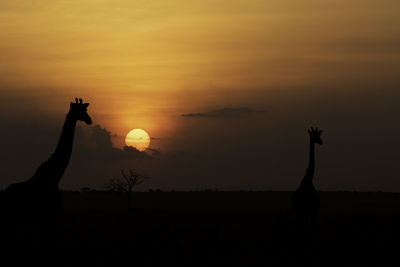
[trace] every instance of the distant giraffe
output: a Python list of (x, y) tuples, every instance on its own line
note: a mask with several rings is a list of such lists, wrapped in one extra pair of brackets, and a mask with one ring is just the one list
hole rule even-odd
[[(66, 116), (61, 135), (55, 151), (48, 160), (40, 165), (33, 176), (24, 182), (12, 184), (7, 187), (4, 193), (3, 205), (4, 209), (6, 225), (9, 229), (6, 229), (11, 235), (24, 230), (20, 228), (27, 225), (34, 226), (46, 231), (53, 226), (58, 211), (62, 203), (62, 195), (59, 189), (59, 183), (68, 165), (71, 155), (76, 124), (78, 120), (83, 121), (88, 124), (93, 123), (87, 112), (88, 103), (83, 103), (81, 99), (76, 98), (75, 101), (70, 103), (70, 109)], [(38, 235), (45, 235), (40, 229)]]
[(311, 127), (308, 131), (310, 138), (309, 163), (306, 173), (299, 187), (295, 192), (292, 198), (292, 204), (298, 220), (303, 229), (308, 228), (308, 230), (312, 230), (315, 225), (316, 219), (319, 211), (319, 207), (320, 203), (319, 195), (313, 184), (313, 179), (315, 167), (315, 144), (322, 145), (323, 141), (322, 142), (321, 135), (322, 131)]

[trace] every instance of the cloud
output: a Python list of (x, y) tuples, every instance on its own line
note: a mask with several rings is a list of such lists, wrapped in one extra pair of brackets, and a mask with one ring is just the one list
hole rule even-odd
[(110, 179), (119, 175), (120, 169), (129, 168), (133, 168), (140, 171), (144, 161), (153, 161), (160, 153), (152, 150), (140, 151), (133, 147), (129, 146), (125, 146), (121, 148), (114, 147), (111, 140), (113, 135), (111, 132), (99, 125), (91, 127), (83, 126), (77, 128), (74, 150), (71, 157), (71, 161), (63, 180), (63, 186), (67, 188), (92, 187), (98, 187), (105, 183)]
[(99, 125), (95, 125), (94, 127), (91, 127), (85, 131), (80, 127), (78, 127), (76, 139), (77, 139), (76, 145), (78, 153), (81, 155), (85, 155), (90, 156), (91, 159), (95, 159), (122, 160), (136, 159), (141, 158), (149, 159), (153, 158), (144, 151), (142, 152), (133, 147), (125, 146), (121, 149), (114, 147), (111, 140), (112, 135), (109, 131)]
[(146, 151), (150, 151), (151, 152), (153, 156), (157, 156), (161, 155), (161, 152), (159, 150), (150, 148), (147, 148)]
[(205, 113), (186, 113), (181, 115), (182, 117), (203, 118), (239, 118), (248, 117), (253, 115), (257, 112), (250, 108), (246, 107), (230, 108), (232, 107), (226, 107), (224, 108)]

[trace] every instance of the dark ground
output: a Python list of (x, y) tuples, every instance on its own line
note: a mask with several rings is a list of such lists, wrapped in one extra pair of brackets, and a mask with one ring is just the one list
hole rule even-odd
[(58, 262), (55, 266), (213, 266), (221, 265), (236, 266), (400, 266), (400, 194), (386, 193), (321, 192), (321, 211), (317, 227), (317, 232), (310, 247), (296, 235), (296, 226), (290, 200), (292, 192), (168, 192), (134, 193), (134, 210), (127, 211), (126, 196), (105, 192), (88, 192), (82, 193), (64, 192), (64, 206), (59, 216), (53, 253)]

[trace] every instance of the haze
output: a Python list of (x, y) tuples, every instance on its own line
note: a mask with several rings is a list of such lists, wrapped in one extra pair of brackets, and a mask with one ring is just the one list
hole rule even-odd
[[(225, 190), (294, 190), (303, 176), (307, 160), (307, 127), (314, 126), (322, 127), (325, 144), (317, 148), (316, 186), (322, 190), (371, 190), (400, 191), (399, 121), (400, 33), (399, 2), (362, 0), (336, 1), (258, 1), (252, 0), (230, 1), (52, 1), (28, 2), (15, 1), (0, 1), (0, 120), (1, 124), (0, 187), (31, 177), (39, 163), (45, 161), (55, 147), (69, 103), (76, 95), (91, 103), (89, 110), (96, 126), (88, 127), (80, 124), (71, 163), (61, 185), (68, 190), (86, 187), (100, 188), (122, 168), (135, 168), (151, 177), (140, 189), (189, 190), (211, 188)], [(144, 129), (152, 136), (150, 149), (143, 153), (122, 147), (125, 135), (134, 128)]]

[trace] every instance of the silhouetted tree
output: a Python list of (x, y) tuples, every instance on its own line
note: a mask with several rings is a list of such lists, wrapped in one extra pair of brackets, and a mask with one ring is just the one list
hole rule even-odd
[(128, 200), (128, 208), (131, 209), (131, 196), (136, 186), (142, 183), (147, 179), (150, 177), (148, 177), (143, 175), (132, 169), (128, 169), (127, 173), (125, 170), (121, 170), (121, 177), (115, 178), (109, 180), (108, 184), (105, 185), (105, 187), (112, 191), (117, 192), (127, 192)]
[(125, 181), (121, 179), (123, 178), (112, 178), (102, 187), (106, 189), (107, 189), (113, 192), (120, 193), (122, 193), (126, 191), (126, 188)]
[(148, 177), (141, 174), (135, 171), (136, 170), (129, 169), (127, 174), (124, 170), (121, 170), (121, 174), (123, 179), (124, 179), (128, 195), (128, 207), (130, 210), (131, 206), (131, 195), (135, 187), (140, 184), (144, 182)]

